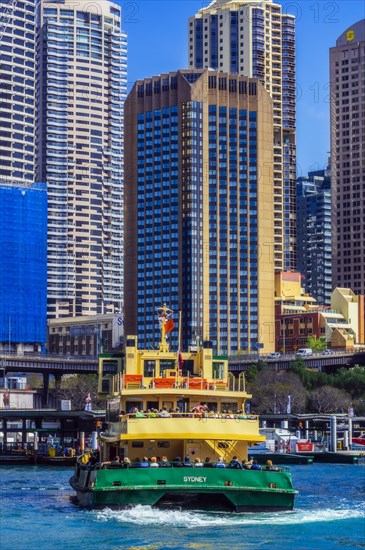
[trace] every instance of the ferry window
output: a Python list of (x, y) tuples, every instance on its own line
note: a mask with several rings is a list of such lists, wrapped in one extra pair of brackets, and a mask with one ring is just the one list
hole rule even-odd
[(143, 448), (144, 446), (144, 442), (142, 441), (132, 441), (132, 448)]
[(143, 402), (141, 401), (126, 401), (126, 412), (130, 414), (132, 414), (134, 409), (136, 408), (141, 411), (143, 410)]
[(186, 377), (188, 374), (188, 372), (190, 377), (194, 372), (194, 361), (192, 360), (184, 360), (184, 362), (182, 370), (182, 376)]
[(167, 374), (166, 371), (175, 369), (175, 361), (173, 360), (161, 360), (160, 363), (160, 376), (164, 376), (164, 375), (168, 376), (168, 372)]
[(212, 370), (213, 379), (223, 379), (225, 375), (224, 368), (224, 363), (220, 362), (213, 362), (212, 369)]
[(170, 446), (170, 441), (158, 441), (157, 443), (157, 447), (160, 448), (169, 448)]
[(108, 378), (103, 378), (102, 381), (102, 387), (101, 389), (102, 393), (109, 393), (110, 391), (110, 379)]
[(156, 362), (153, 360), (145, 360), (144, 363), (144, 377), (151, 377), (156, 376)]
[(238, 407), (237, 408), (237, 403), (226, 403), (222, 402), (221, 405), (221, 412), (227, 411), (228, 412), (233, 413), (237, 413)]

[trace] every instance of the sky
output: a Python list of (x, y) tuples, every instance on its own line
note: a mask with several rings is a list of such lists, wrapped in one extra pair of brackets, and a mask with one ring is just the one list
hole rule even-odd
[[(329, 48), (335, 45), (337, 38), (354, 23), (365, 18), (365, 2), (361, 0), (303, 0), (299, 1), (279, 0), (284, 12), (296, 15), (297, 97), (297, 175), (307, 175), (308, 170), (323, 169), (327, 164), (330, 137), (329, 96)], [(210, 0), (118, 0), (122, 7), (123, 29), (128, 33), (128, 90), (136, 80), (188, 67), (188, 52), (187, 37), (188, 17), (197, 13), (200, 8), (209, 5)]]

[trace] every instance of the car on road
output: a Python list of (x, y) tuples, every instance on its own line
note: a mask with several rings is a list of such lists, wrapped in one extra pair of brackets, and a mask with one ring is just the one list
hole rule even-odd
[(269, 359), (277, 359), (281, 358), (281, 353), (277, 352), (273, 352), (269, 354), (268, 354), (266, 358)]
[(333, 350), (328, 348), (326, 349), (323, 351), (322, 351), (321, 355), (330, 355), (334, 354)]
[(313, 354), (313, 352), (311, 348), (302, 348), (297, 350), (296, 355), (298, 357), (305, 357), (312, 356)]

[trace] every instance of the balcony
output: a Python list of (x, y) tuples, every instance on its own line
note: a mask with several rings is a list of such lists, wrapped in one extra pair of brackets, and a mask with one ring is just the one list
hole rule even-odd
[(219, 417), (196, 417), (192, 414), (180, 414), (173, 417), (163, 417), (149, 418), (151, 417), (138, 418), (128, 415), (124, 416), (121, 422), (111, 424), (111, 431), (121, 435), (121, 439), (187, 439), (185, 438), (194, 439), (215, 440), (221, 438), (227, 440), (253, 441), (265, 440), (265, 436), (258, 436), (259, 430), (259, 424), (258, 417), (254, 415), (247, 418), (239, 418), (239, 415), (235, 415), (235, 418)]

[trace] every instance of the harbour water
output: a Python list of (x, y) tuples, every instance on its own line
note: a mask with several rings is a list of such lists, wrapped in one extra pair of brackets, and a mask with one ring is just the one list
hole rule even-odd
[(138, 506), (128, 510), (83, 510), (74, 505), (70, 499), (73, 493), (68, 484), (72, 471), (68, 468), (4, 466), (0, 468), (0, 549), (51, 550), (62, 548), (69, 550), (88, 548), (99, 550), (175, 550), (192, 549), (209, 550), (268, 549), (272, 550), (281, 549), (309, 550), (356, 549), (365, 548), (365, 462), (358, 465), (336, 465), (316, 464), (304, 466), (293, 466), (291, 470), (295, 487), (299, 490), (294, 511), (283, 513), (249, 514), (237, 514), (222, 512), (184, 511), (177, 509), (161, 510), (145, 506)]

